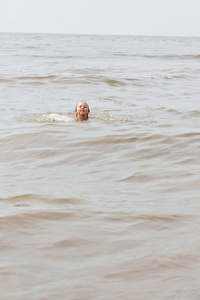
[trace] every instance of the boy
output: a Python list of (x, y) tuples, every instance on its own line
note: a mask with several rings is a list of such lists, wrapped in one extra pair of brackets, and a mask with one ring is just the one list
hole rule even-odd
[(88, 120), (88, 115), (90, 111), (89, 106), (87, 103), (88, 102), (82, 101), (78, 103), (75, 108), (76, 116), (76, 120), (79, 121)]

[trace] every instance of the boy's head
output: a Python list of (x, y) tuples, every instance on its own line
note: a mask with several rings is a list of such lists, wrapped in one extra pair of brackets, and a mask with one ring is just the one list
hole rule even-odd
[(77, 118), (82, 120), (87, 119), (88, 119), (88, 115), (90, 111), (89, 106), (86, 101), (81, 101), (76, 105), (75, 109), (76, 115)]

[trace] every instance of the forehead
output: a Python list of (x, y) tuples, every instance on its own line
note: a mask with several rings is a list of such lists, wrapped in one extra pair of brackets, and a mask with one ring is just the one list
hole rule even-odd
[(78, 103), (77, 106), (84, 105), (87, 107), (88, 107), (88, 104), (86, 102), (82, 101)]

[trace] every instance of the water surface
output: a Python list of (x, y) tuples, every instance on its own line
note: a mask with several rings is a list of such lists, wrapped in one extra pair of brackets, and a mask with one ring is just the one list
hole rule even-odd
[[(37, 34), (1, 34), (0, 44), (0, 57), (1, 61), (0, 80), (1, 99), (0, 111), (1, 189), (0, 196), (1, 258), (0, 275), (1, 298), (5, 300), (23, 300), (28, 299), (41, 300), (58, 299), (105, 300), (184, 299), (200, 299), (199, 280), (200, 276), (199, 239), (200, 185), (200, 142), (199, 119), (200, 115), (199, 88), (200, 67), (199, 38), (65, 35)], [(74, 111), (76, 103), (84, 99), (90, 104), (91, 118), (86, 122), (76, 122)]]

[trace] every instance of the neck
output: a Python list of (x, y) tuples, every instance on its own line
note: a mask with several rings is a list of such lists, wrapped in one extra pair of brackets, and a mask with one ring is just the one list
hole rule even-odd
[(79, 114), (76, 118), (76, 120), (82, 120), (80, 121), (84, 120), (88, 120), (88, 115), (84, 116), (80, 116)]

